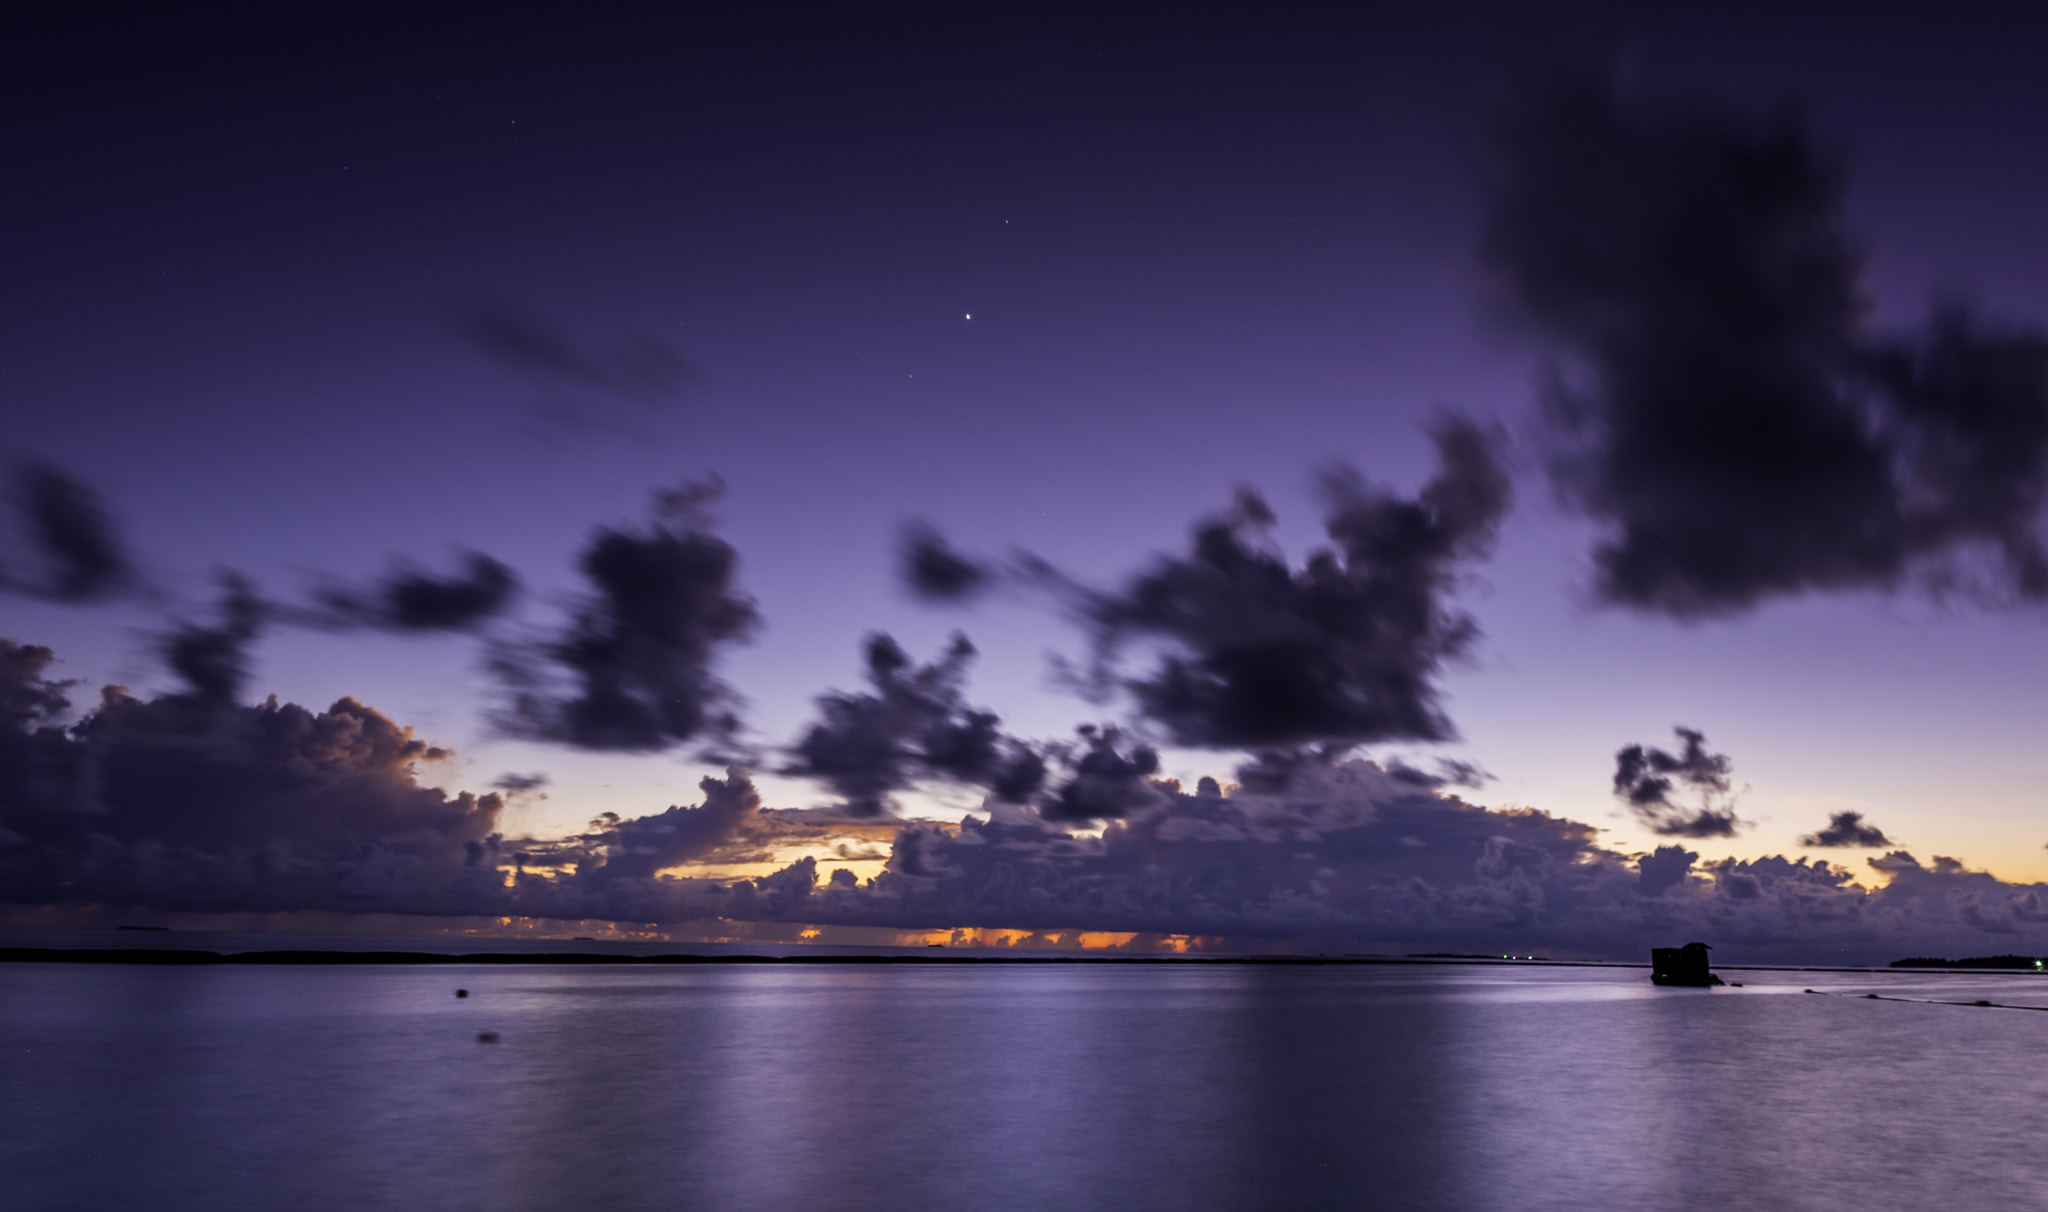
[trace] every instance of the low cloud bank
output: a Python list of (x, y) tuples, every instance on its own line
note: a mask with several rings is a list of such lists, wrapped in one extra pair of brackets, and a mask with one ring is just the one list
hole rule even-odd
[[(449, 793), (420, 785), (420, 773), (453, 756), (351, 698), (318, 713), (290, 704), (241, 705), (187, 692), (144, 701), (109, 686), (92, 709), (67, 726), (71, 684), (53, 679), (50, 650), (5, 642), (0, 659), (0, 899), (18, 906), (120, 906), (189, 913), (310, 912), (542, 918), (678, 924), (708, 920), (916, 930), (953, 928), (1217, 936), (1329, 951), (1461, 950), (1636, 957), (1649, 944), (1702, 937), (1723, 949), (1722, 959), (1880, 961), (1911, 953), (2048, 950), (2048, 886), (2009, 884), (1943, 857), (1926, 864), (1899, 850), (1869, 861), (1890, 883), (1872, 891), (1845, 865), (1775, 856), (1705, 863), (1677, 844), (1633, 856), (1600, 846), (1594, 827), (1529, 809), (1487, 809), (1360, 758), (1308, 757), (1283, 770), (1247, 768), (1234, 788), (1206, 778), (1193, 792), (1135, 769), (1095, 772), (1125, 792), (1143, 791), (1095, 833), (1059, 821), (1058, 783), (1035, 805), (995, 802), (958, 825), (765, 808), (743, 771), (702, 780), (703, 801), (635, 818), (604, 817), (569, 838), (513, 839), (500, 834), (501, 794)], [(731, 864), (770, 862), (800, 846), (815, 853), (759, 879), (693, 877)], [(1092, 756), (1130, 757), (1106, 731), (1072, 755), (1064, 781), (1081, 779)], [(886, 869), (868, 881), (832, 864), (833, 845), (853, 859), (887, 854)]]
[(346, 909), (398, 904), (436, 912), (442, 906), (486, 906), (494, 896), (493, 831), (503, 800), (497, 795), (449, 794), (418, 785), (419, 768), (450, 757), (365, 705), (345, 697), (320, 713), (273, 699), (252, 707), (231, 701), (232, 677), (194, 677), (192, 691), (142, 701), (116, 685), (102, 689), (97, 705), (75, 724), (63, 726), (70, 684), (47, 679), (51, 650), (0, 640), (0, 715), (8, 724), (0, 733), (0, 889), (14, 902), (97, 901), (205, 911), (262, 908)]

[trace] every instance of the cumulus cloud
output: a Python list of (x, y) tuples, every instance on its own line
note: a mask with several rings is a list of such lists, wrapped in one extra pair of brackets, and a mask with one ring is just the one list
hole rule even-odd
[[(564, 630), (544, 640), (493, 639), (489, 663), (511, 693), (499, 720), (517, 734), (594, 749), (656, 750), (693, 740), (730, 746), (738, 727), (737, 696), (713, 671), (721, 649), (748, 638), (761, 622), (753, 601), (737, 587), (737, 553), (712, 530), (711, 508), (724, 487), (714, 479), (655, 492), (652, 524), (642, 527), (598, 527), (580, 555), (580, 569), (592, 588)], [(250, 670), (250, 651), (267, 625), (339, 629), (370, 627), (399, 632), (478, 631), (505, 612), (519, 591), (519, 578), (509, 566), (480, 552), (465, 552), (460, 570), (446, 577), (401, 564), (381, 580), (362, 588), (332, 581), (315, 589), (311, 608), (269, 602), (241, 573), (223, 569), (212, 619), (194, 618), (188, 608), (170, 616), (156, 647), (193, 702), (227, 704), (238, 701)], [(0, 574), (0, 588), (63, 601), (85, 601), (134, 588), (138, 584), (110, 520), (91, 492), (54, 468), (33, 467), (24, 472), (19, 497), (51, 571), (41, 580)]]
[(0, 648), (13, 712), (14, 726), (0, 733), (0, 763), (9, 773), (0, 801), (0, 887), (12, 902), (84, 901), (203, 911), (292, 909), (475, 911), (491, 902), (493, 831), (500, 797), (449, 794), (417, 785), (417, 768), (450, 757), (367, 706), (346, 697), (319, 713), (273, 699), (256, 707), (209, 699), (201, 712), (188, 694), (141, 700), (112, 685), (80, 722), (62, 727), (67, 685), (46, 680), (47, 650), (10, 644)]
[(975, 597), (998, 581), (999, 569), (954, 549), (937, 529), (925, 523), (913, 523), (906, 527), (899, 543), (900, 572), (905, 585), (919, 598), (936, 602), (961, 601)]
[(221, 593), (217, 621), (211, 624), (182, 622), (161, 640), (160, 650), (164, 660), (185, 683), (192, 698), (204, 703), (225, 705), (237, 702), (249, 672), (249, 651), (271, 611), (249, 580), (232, 571), (220, 573)]
[[(1114, 591), (1091, 589), (1034, 555), (998, 562), (963, 555), (928, 525), (909, 528), (902, 547), (902, 574), (912, 593), (933, 601), (963, 600), (1006, 582), (1050, 593), (1092, 632), (1093, 667), (1080, 675), (1062, 666), (1060, 678), (1098, 701), (1120, 687), (1132, 696), (1138, 711), (1175, 743), (1196, 748), (1278, 750), (1318, 744), (1450, 740), (1456, 730), (1439, 706), (1435, 681), (1445, 663), (1465, 653), (1479, 636), (1475, 622), (1448, 602), (1470, 565), (1488, 555), (1512, 496), (1498, 432), (1458, 417), (1444, 417), (1431, 429), (1439, 463), (1435, 476), (1411, 499), (1376, 488), (1348, 469), (1334, 468), (1321, 481), (1329, 546), (1316, 549), (1296, 568), (1270, 540), (1275, 515), (1260, 495), (1241, 489), (1230, 509), (1197, 525), (1186, 556), (1162, 557)], [(1129, 675), (1120, 669), (1127, 650), (1143, 645), (1157, 657), (1149, 672)]]
[(2048, 482), (2048, 341), (2036, 332), (1986, 323), (1961, 304), (1940, 307), (1923, 333), (1883, 334), (1870, 331), (1862, 250), (1843, 219), (1848, 175), (1841, 156), (1820, 146), (1791, 112), (1753, 119), (1703, 106), (1655, 108), (1582, 83), (1526, 98), (1499, 121), (1484, 170), (1487, 206), (1482, 252), (1506, 309), (1557, 350), (1546, 399), (1556, 449), (1551, 472), (1564, 498), (1608, 527), (1594, 554), (1597, 593), (1612, 603), (1685, 617), (1738, 613), (1769, 597), (1827, 590), (1892, 589), (1910, 581), (2032, 601), (2048, 597), (2048, 567), (2035, 526)]
[(581, 554), (580, 567), (592, 590), (565, 632), (541, 644), (500, 644), (492, 663), (513, 693), (504, 723), (516, 734), (598, 750), (657, 750), (693, 740), (728, 741), (738, 729), (737, 696), (712, 670), (721, 649), (749, 637), (760, 622), (754, 601), (737, 587), (738, 553), (710, 530), (709, 506), (721, 487), (713, 482), (656, 494), (655, 520), (643, 529), (599, 527)]
[(95, 492), (79, 481), (51, 465), (36, 463), (19, 469), (14, 495), (27, 531), (44, 567), (43, 577), (0, 577), (0, 588), (56, 601), (80, 603), (106, 599), (136, 588), (138, 579), (115, 523)]
[(846, 810), (856, 816), (876, 816), (893, 811), (892, 795), (924, 777), (986, 787), (999, 799), (1020, 803), (1036, 792), (1044, 776), (1044, 761), (1028, 746), (1002, 733), (997, 715), (966, 705), (962, 689), (975, 649), (965, 636), (956, 633), (942, 658), (918, 667), (890, 635), (870, 635), (865, 646), (869, 693), (830, 692), (817, 699), (820, 717), (794, 746), (788, 772), (820, 779), (844, 797)]
[(1888, 846), (1892, 844), (1880, 829), (1865, 822), (1860, 812), (1845, 811), (1832, 814), (1828, 825), (1815, 833), (1801, 837), (1799, 843), (1802, 847), (1819, 848), (1872, 848)]
[(888, 869), (870, 882), (836, 879), (795, 898), (808, 871), (781, 887), (803, 920), (824, 924), (926, 926), (957, 923), (1045, 931), (1085, 929), (1315, 941), (1318, 949), (1543, 949), (1640, 959), (1642, 948), (1697, 937), (1757, 959), (1835, 958), (1877, 963), (1918, 950), (1969, 954), (1989, 937), (2048, 940), (2048, 886), (2007, 884), (1944, 858), (1925, 868), (1903, 853), (1871, 865), (1891, 883), (1867, 889), (1844, 866), (1772, 856), (1699, 865), (1697, 854), (1674, 845), (1633, 857), (1602, 847), (1590, 826), (1526, 809), (1488, 809), (1439, 792), (1422, 791), (1362, 758), (1304, 762), (1281, 789), (1220, 795), (1213, 785), (1192, 796), (1158, 783), (1153, 801), (1091, 836), (1069, 831), (1026, 808), (1002, 807), (953, 829), (916, 822), (900, 828)]
[[(1667, 836), (1700, 837), (1731, 837), (1744, 823), (1735, 815), (1731, 788), (1732, 760), (1726, 755), (1707, 752), (1702, 732), (1683, 727), (1673, 729), (1683, 744), (1678, 755), (1632, 743), (1617, 751), (1613, 790), (1654, 833)], [(1697, 803), (1683, 805), (1672, 798), (1683, 786), (1697, 795)]]
[(738, 770), (730, 770), (724, 780), (706, 776), (699, 784), (706, 797), (700, 806), (674, 806), (661, 813), (626, 820), (610, 819), (601, 834), (604, 878), (647, 878), (664, 868), (699, 860), (712, 854), (733, 840), (744, 825), (761, 812), (761, 801), (750, 781)]
[(511, 568), (485, 554), (467, 551), (463, 558), (463, 572), (444, 578), (402, 565), (367, 590), (330, 585), (315, 592), (321, 611), (310, 621), (332, 626), (370, 626), (398, 632), (464, 631), (473, 629), (502, 613), (518, 592), (518, 578)]
[(13, 732), (31, 732), (44, 725), (55, 723), (69, 709), (68, 690), (76, 682), (50, 680), (43, 675), (55, 662), (55, 652), (46, 646), (18, 644), (15, 640), (0, 638), (0, 725)]
[(1320, 741), (1446, 740), (1455, 730), (1438, 705), (1435, 679), (1444, 662), (1465, 652), (1478, 634), (1475, 623), (1446, 603), (1463, 567), (1487, 553), (1509, 501), (1509, 483), (1497, 452), (1497, 435), (1454, 417), (1435, 426), (1438, 474), (1412, 499), (1373, 488), (1350, 472), (1332, 472), (1323, 483), (1331, 547), (1315, 550), (1298, 569), (1273, 548), (1267, 533), (1274, 518), (1262, 498), (1244, 491), (1230, 511), (1197, 527), (1187, 556), (1162, 558), (1117, 592), (1086, 594), (1079, 611), (1095, 629), (1099, 658), (1105, 667), (1132, 641), (1149, 641), (1161, 651), (1151, 672), (1123, 679), (1142, 713), (1181, 745), (1219, 749), (1285, 747)]
[(1069, 760), (1071, 772), (1042, 803), (1041, 810), (1046, 820), (1079, 822), (1120, 819), (1162, 800), (1153, 778), (1159, 771), (1159, 756), (1153, 748), (1138, 742), (1123, 750), (1120, 730), (1083, 724), (1078, 730), (1081, 744), (1077, 753), (1062, 748), (1057, 754)]
[(1659, 846), (1651, 853), (1637, 859), (1636, 866), (1639, 873), (1637, 883), (1638, 892), (1645, 897), (1657, 897), (1685, 883), (1699, 857), (1697, 853), (1675, 845)]

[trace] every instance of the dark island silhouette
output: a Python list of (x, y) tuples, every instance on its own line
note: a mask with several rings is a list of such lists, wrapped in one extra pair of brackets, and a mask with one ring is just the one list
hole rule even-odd
[(1889, 967), (1896, 969), (1909, 968), (1938, 969), (1982, 969), (2039, 971), (2048, 966), (2048, 962), (2039, 957), (2016, 955), (1998, 955), (1952, 959), (1933, 957), (1910, 957), (1892, 961)]

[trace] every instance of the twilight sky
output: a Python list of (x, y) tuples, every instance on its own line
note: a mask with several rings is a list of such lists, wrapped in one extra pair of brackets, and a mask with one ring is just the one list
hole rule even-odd
[[(2048, 568), (2034, 546), (2048, 453), (2048, 173), (2036, 152), (2045, 18), (2015, 7), (1870, 16), (1851, 6), (1381, 6), (1372, 13), (703, 6), (637, 15), (348, 5), (324, 13), (14, 13), (0, 36), (0, 399), (15, 512), (0, 551), (0, 636), (55, 652), (48, 666), (10, 649), (13, 798), (0, 822), (10, 901), (255, 908), (1085, 929), (1619, 950), (1680, 927), (1766, 946), (2018, 950), (2048, 916), (2048, 750), (2035, 743), (2048, 662)], [(913, 594), (901, 555), (914, 520), (987, 575), (979, 593)], [(495, 567), (467, 595), (385, 593), (393, 569), (455, 577), (475, 551), (519, 585), (500, 611)], [(261, 626), (222, 626), (220, 570), (248, 577)], [(1394, 764), (1472, 763), (1492, 779), (1433, 792)], [(364, 705), (303, 726), (248, 710), (271, 694), (316, 714), (347, 695)], [(870, 633), (893, 635), (908, 665), (868, 685)], [(93, 577), (95, 499), (127, 559)], [(1349, 573), (1272, 577), (1335, 541)], [(1096, 642), (1118, 655), (1101, 702), (1082, 695)], [(961, 686), (941, 661), (956, 630), (978, 650)], [(1270, 755), (1338, 742), (1379, 765)], [(476, 801), (508, 774), (547, 776), (541, 789)], [(811, 855), (815, 895), (769, 874)], [(717, 476), (717, 500), (653, 495)], [(135, 696), (88, 717), (107, 681)]]

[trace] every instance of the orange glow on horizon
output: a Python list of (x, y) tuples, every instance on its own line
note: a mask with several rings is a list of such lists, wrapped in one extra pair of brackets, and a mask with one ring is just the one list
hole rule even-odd
[(1221, 941), (1189, 935), (1162, 935), (1127, 932), (1074, 930), (1036, 931), (1018, 929), (963, 927), (959, 928), (900, 932), (895, 945), (909, 947), (945, 946), (1029, 950), (1128, 951), (1134, 953), (1185, 953), (1214, 946)]

